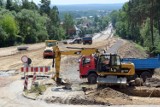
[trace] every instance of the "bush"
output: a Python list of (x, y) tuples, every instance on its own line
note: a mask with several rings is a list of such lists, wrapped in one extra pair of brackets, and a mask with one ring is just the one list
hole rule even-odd
[(46, 86), (44, 85), (39, 85), (37, 86), (32, 86), (30, 90), (28, 91), (31, 93), (37, 93), (38, 95), (43, 93), (46, 89)]
[(43, 42), (48, 39), (48, 33), (45, 31), (41, 31), (37, 33), (38, 40), (39, 42)]

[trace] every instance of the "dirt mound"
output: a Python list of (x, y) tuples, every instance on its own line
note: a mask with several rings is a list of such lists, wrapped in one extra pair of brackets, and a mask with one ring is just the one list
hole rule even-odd
[(129, 96), (125, 94), (120, 92), (108, 87), (109, 88), (106, 88), (98, 90), (94, 90), (94, 92), (92, 92), (89, 94), (87, 95), (90, 96), (94, 96), (96, 99), (96, 97), (107, 98), (114, 98), (118, 97), (124, 99), (129, 99)]
[(160, 79), (158, 78), (148, 78), (146, 81), (145, 85), (151, 87), (158, 87), (156, 88), (160, 87)]
[(144, 50), (139, 47), (139, 46), (132, 42), (127, 42), (122, 46), (121, 47), (118, 51), (118, 53), (123, 59), (123, 57), (128, 58), (143, 58), (147, 57), (147, 55)]
[(160, 68), (157, 68), (157, 70), (156, 68), (153, 76), (157, 77), (155, 78), (160, 78)]
[(125, 89), (117, 89), (117, 90), (127, 94), (127, 95), (132, 96), (147, 97), (160, 97), (160, 89), (155, 87), (152, 87), (142, 86), (140, 87), (129, 87)]
[(108, 87), (108, 88), (101, 89), (97, 90), (95, 89), (89, 92), (85, 92), (87, 93), (86, 97), (87, 95), (87, 98), (92, 100), (99, 101), (106, 103), (108, 103), (112, 105), (113, 104), (130, 104), (132, 100), (129, 96), (125, 94), (120, 92)]
[(45, 101), (48, 103), (54, 103), (67, 104), (82, 105), (108, 105), (110, 104), (106, 103), (94, 100), (91, 100), (87, 98), (80, 98), (80, 96), (70, 98), (64, 99), (60, 97), (56, 97), (52, 96), (51, 98), (47, 98)]

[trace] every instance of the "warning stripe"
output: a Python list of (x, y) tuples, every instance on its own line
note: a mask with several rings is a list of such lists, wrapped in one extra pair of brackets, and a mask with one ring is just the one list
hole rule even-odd
[(36, 80), (36, 72), (34, 72), (32, 82), (32, 86)]
[(50, 66), (45, 66), (41, 67), (21, 67), (21, 72), (48, 72), (50, 70)]
[(24, 86), (24, 90), (27, 90), (28, 86), (28, 76), (25, 76)]

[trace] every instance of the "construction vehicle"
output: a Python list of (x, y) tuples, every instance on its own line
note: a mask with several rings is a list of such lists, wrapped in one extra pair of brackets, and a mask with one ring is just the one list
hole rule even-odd
[(140, 77), (143, 79), (144, 82), (147, 78), (151, 78), (154, 73), (154, 71), (156, 68), (160, 68), (160, 55), (156, 56), (158, 57), (148, 58), (124, 58), (123, 57), (122, 62), (126, 62), (126, 63), (130, 62), (134, 63), (135, 67), (135, 78)]
[(45, 40), (45, 46), (46, 46), (43, 53), (43, 57), (44, 59), (48, 57), (51, 57), (52, 58), (54, 53), (53, 52), (53, 47), (54, 47), (59, 43), (55, 40)]
[(68, 43), (70, 44), (81, 44), (82, 43), (82, 39), (80, 38), (77, 38), (73, 39), (73, 40)]
[[(135, 72), (134, 64), (132, 63), (122, 63), (121, 60), (120, 56), (119, 56), (116, 54), (109, 54), (103, 53), (105, 54), (100, 54), (97, 56), (84, 56), (80, 59), (79, 66), (80, 78), (87, 78), (89, 83), (92, 84), (98, 83), (99, 84), (122, 84), (126, 85), (132, 78), (134, 76)], [(109, 60), (107, 64), (106, 65), (105, 60)]]
[(56, 72), (52, 79), (56, 81), (57, 85), (61, 84), (65, 84), (64, 83), (60, 77), (59, 78), (60, 68), (61, 55), (88, 55), (86, 56), (93, 54), (93, 53), (97, 53), (99, 51), (97, 49), (93, 48), (78, 48), (78, 50), (74, 50), (64, 51), (60, 51), (59, 47), (58, 46), (54, 46), (56, 47), (53, 47), (54, 56), (53, 57), (53, 63), (52, 67), (54, 67), (54, 61), (55, 63), (55, 70)]
[(83, 45), (88, 44), (90, 44), (91, 46), (92, 42), (92, 37), (83, 37), (82, 41), (83, 43)]
[[(89, 82), (92, 83), (96, 82), (99, 84), (126, 84), (130, 81), (130, 77), (134, 76), (135, 72), (134, 64), (130, 63), (121, 63), (121, 60), (119, 56), (115, 54), (100, 54), (97, 49), (93, 48), (75, 48), (80, 50), (78, 50), (60, 51), (58, 46), (57, 46), (53, 48), (54, 53), (55, 51), (55, 55), (53, 58), (53, 66), (55, 60), (55, 65), (56, 73), (53, 78), (56, 82), (58, 84), (63, 84), (62, 81), (62, 80), (59, 76), (60, 71), (60, 67), (61, 55), (82, 55), (83, 57), (81, 58), (80, 63), (80, 74), (86, 74), (88, 77)], [(106, 58), (107, 59), (109, 60), (108, 64), (105, 63)], [(91, 55), (93, 54), (97, 55), (95, 56)], [(76, 49), (74, 48), (69, 48), (72, 49)], [(83, 56), (84, 54), (86, 56)], [(80, 75), (83, 76), (85, 75)]]

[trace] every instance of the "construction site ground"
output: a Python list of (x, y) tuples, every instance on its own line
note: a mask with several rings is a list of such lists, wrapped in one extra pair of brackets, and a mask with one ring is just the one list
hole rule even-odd
[[(159, 77), (159, 70), (155, 71), (158, 72), (154, 75), (154, 79), (148, 80), (148, 86), (129, 87), (125, 88), (115, 87), (105, 87), (97, 89), (97, 85), (91, 85), (87, 84), (87, 79), (79, 79), (78, 65), (78, 61), (79, 57), (73, 56), (63, 56), (61, 63), (61, 77), (72, 84), (72, 90), (67, 90), (62, 86), (57, 86), (51, 78), (54, 73), (53, 67), (47, 75), (49, 75), (49, 78), (42, 78), (36, 81), (47, 86), (47, 90), (41, 94), (43, 95), (35, 96), (30, 95), (35, 98), (35, 100), (29, 99), (23, 96), (23, 87), (24, 80), (22, 80), (23, 74), (19, 69), (24, 65), (21, 61), (21, 56), (26, 55), (32, 59), (32, 63), (31, 66), (52, 66), (52, 59), (43, 59), (43, 52), (45, 45), (44, 43), (38, 43), (40, 44), (26, 45), (29, 47), (28, 51), (17, 51), (15, 46), (7, 48), (1, 48), (0, 51), (0, 93), (1, 91), (0, 100), (0, 107), (36, 107), (34, 106), (45, 107), (57, 106), (61, 107), (65, 106), (76, 107), (81, 106), (88, 107), (112, 105), (160, 105), (160, 90), (159, 86), (160, 82)], [(110, 53), (117, 53), (123, 57), (138, 57), (142, 58), (147, 56), (145, 52), (135, 47), (135, 44), (130, 42), (113, 36), (111, 28), (109, 28), (104, 31), (94, 35), (93, 45), (72, 44), (65, 45), (59, 42), (59, 46), (61, 50), (67, 50), (66, 46), (77, 47), (82, 47), (97, 48), (102, 51), (105, 50)], [(29, 80), (29, 88), (31, 83), (32, 77)], [(45, 75), (47, 74), (36, 74), (39, 75)]]

